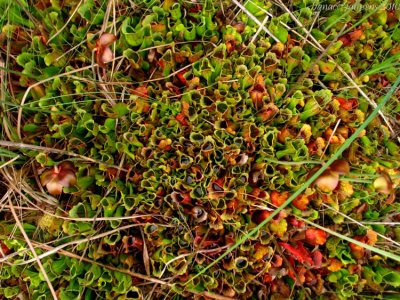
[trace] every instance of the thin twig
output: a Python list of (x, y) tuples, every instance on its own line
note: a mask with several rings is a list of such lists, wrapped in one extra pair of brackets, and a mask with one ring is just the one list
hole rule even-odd
[[(124, 226), (108, 231), (104, 232), (100, 234), (82, 239), (78, 240), (74, 240), (58, 246), (53, 248), (52, 250), (45, 252), (31, 259), (23, 261), (15, 262), (14, 265), (24, 265), (29, 264), (36, 261), (38, 259), (42, 259), (56, 253), (60, 250), (70, 246), (78, 245), (108, 236), (120, 231), (131, 228), (140, 226), (144, 226), (144, 224), (131, 224), (129, 225)], [(4, 257), (0, 258), (0, 263), (6, 261), (11, 257), (14, 256), (12, 254)], [(155, 223), (155, 225), (162, 226), (168, 226), (164, 224), (159, 224)]]
[(227, 244), (226, 246), (224, 246), (217, 248), (205, 250), (199, 250), (189, 253), (185, 253), (177, 256), (166, 262), (164, 267), (162, 271), (161, 270), (160, 278), (164, 274), (167, 269), (168, 265), (169, 265), (175, 261), (180, 259), (183, 258), (194, 255), (206, 253), (212, 253), (220, 251), (218, 250), (223, 250), (229, 247)]
[(31, 261), (32, 262), (37, 262), (38, 265), (40, 269), (54, 299), (56, 300), (58, 299), (56, 293), (52, 284), (42, 264), (38, 255), (37, 255), (35, 250), (18, 217), (13, 206), (11, 199), (9, 197), (9, 206), (12, 214), (15, 220), (16, 224), (20, 230), (24, 238), (34, 257)]
[[(343, 69), (330, 55), (326, 56), (333, 61), (338, 69), (349, 81), (357, 90), (369, 103), (374, 108), (378, 107), (377, 106), (376, 102), (369, 98), (366, 94), (355, 82)], [(281, 0), (276, 0), (278, 1), (280, 6), (289, 14), (295, 23), (303, 29), (318, 46), (319, 51), (326, 51), (323, 47), (310, 33), (296, 17), (287, 7)], [(392, 127), (386, 117), (380, 109), (378, 113), (382, 118), (391, 132), (392, 137), (395, 137), (396, 135)]]
[(77, 157), (83, 160), (98, 164), (101, 164), (110, 168), (114, 168), (121, 171), (128, 172), (128, 170), (115, 165), (108, 164), (102, 161), (94, 159), (81, 155), (69, 151), (52, 148), (40, 146), (29, 144), (15, 142), (0, 140), (0, 146), (7, 147), (23, 149), (27, 149), (46, 152), (55, 153), (68, 156)]
[[(154, 214), (142, 214), (126, 216), (116, 217), (98, 217), (90, 218), (84, 217), (80, 218), (74, 217), (68, 217), (57, 215), (45, 210), (31, 201), (26, 195), (28, 195), (37, 200), (39, 196), (43, 195), (33, 193), (32, 190), (28, 189), (25, 185), (22, 184), (22, 187), (25, 188), (23, 193), (16, 187), (11, 179), (6, 177), (7, 180), (10, 187), (24, 199), (28, 203), (43, 213), (59, 219), (70, 221), (96, 222), (105, 221), (113, 221), (128, 220), (132, 220), (140, 218), (153, 217), (159, 217), (166, 218), (165, 216)], [(52, 204), (54, 203), (49, 203)]]
[(269, 17), (267, 14), (263, 21), (259, 27), (257, 31), (254, 35), (250, 41), (250, 43), (254, 43), (256, 40), (258, 36), (261, 32), (263, 29), (263, 28), (267, 22), (269, 18)]
[(0, 164), (0, 169), (12, 163), (19, 158), (20, 158), (20, 155), (17, 155), (17, 156), (8, 161), (1, 165)]
[[(71, 252), (64, 250), (60, 249), (56, 251), (59, 254), (61, 254), (71, 258), (74, 258), (92, 264), (114, 271), (123, 273), (129, 275), (133, 277), (139, 278), (147, 281), (164, 285), (170, 286), (172, 285), (164, 281), (151, 277), (138, 273), (129, 271), (125, 269), (119, 269), (115, 267), (108, 265), (106, 265), (96, 261), (88, 259), (89, 258), (82, 257)], [(49, 252), (54, 252), (55, 248), (47, 245), (35, 242), (31, 242), (33, 243), (38, 247), (39, 247), (48, 251)]]
[(359, 223), (363, 225), (378, 225), (395, 226), (399, 226), (400, 224), (400, 222), (367, 222), (369, 221), (358, 222), (354, 220), (354, 221), (343, 222), (346, 224), (359, 224)]
[[(363, 222), (358, 222), (357, 220), (353, 219), (345, 214), (334, 208), (324, 203), (322, 205), (328, 209), (333, 211), (338, 214), (342, 216), (346, 219), (351, 220), (351, 223), (356, 224), (367, 229), (369, 229), (365, 224), (367, 223)], [(378, 232), (376, 232), (377, 235), (383, 239), (387, 240), (388, 241), (393, 244), (398, 245), (396, 246), (400, 247), (400, 243), (393, 240), (383, 235)], [(350, 223), (349, 221), (348, 223)]]
[[(315, 45), (313, 41), (308, 40), (308, 35), (306, 36), (304, 36), (289, 26), (285, 23), (281, 21), (279, 21), (279, 24), (286, 28), (288, 31), (292, 32), (300, 38), (305, 42), (307, 42), (313, 46), (314, 48), (319, 49), (317, 45)], [(259, 9), (265, 13), (271, 18), (275, 18), (275, 16), (273, 14), (261, 7), (256, 3), (252, 1), (249, 1)], [(315, 20), (317, 19), (316, 17)]]
[(339, 119), (336, 124), (329, 138), (326, 146), (323, 152), (320, 157), (321, 160), (327, 150), (334, 135), (341, 121), (341, 119)]
[(274, 42), (280, 43), (280, 40), (267, 28), (252, 14), (240, 3), (236, 0), (232, 0), (232, 2), (233, 2), (244, 12), (255, 22), (268, 34), (276, 41)]
[(69, 23), (73, 18), (81, 5), (83, 1), (84, 0), (80, 0), (76, 7), (68, 19), (65, 23), (53, 36), (49, 38), (46, 44), (49, 45), (50, 41), (54, 39), (57, 36), (66, 28)]
[(314, 67), (323, 57), (327, 55), (327, 51), (333, 46), (341, 34), (347, 26), (346, 23), (341, 29), (341, 30), (337, 36), (332, 40), (326, 49), (324, 49), (321, 53), (313, 62), (304, 73), (303, 72), (299, 78), (298, 78), (296, 82), (287, 93), (285, 97), (285, 99), (292, 95), (295, 90), (298, 89), (298, 84), (301, 84), (303, 80), (307, 77)]

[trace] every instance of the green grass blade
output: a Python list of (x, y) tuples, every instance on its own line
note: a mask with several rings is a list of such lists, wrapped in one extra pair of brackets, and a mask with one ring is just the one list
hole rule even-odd
[(394, 55), (387, 59), (386, 59), (380, 63), (373, 65), (372, 65), (371, 69), (363, 73), (362, 75), (371, 75), (386, 71), (390, 68), (393, 67), (399, 67), (400, 65), (400, 53), (398, 53)]
[[(378, 11), (386, 7), (387, 5), (387, 0), (386, 0), (383, 2), (378, 6), (377, 6), (372, 10), (368, 10), (368, 14), (367, 12), (359, 21), (354, 24), (343, 33), (345, 34), (351, 31), (358, 26), (364, 22), (372, 15)], [(362, 8), (363, 4), (360, 4), (358, 1), (355, 5), (354, 3), (354, 7), (356, 10), (358, 6), (359, 7)], [(351, 11), (351, 9), (348, 10)]]
[(18, 156), (18, 154), (8, 150), (1, 147), (0, 148), (0, 157), (10, 158), (14, 158)]

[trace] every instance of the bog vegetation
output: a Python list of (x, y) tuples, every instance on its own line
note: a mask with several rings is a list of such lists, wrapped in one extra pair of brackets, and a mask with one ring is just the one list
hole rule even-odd
[(399, 143), (400, 121), (400, 24), (399, 1), (344, 1), (326, 10), (320, 0), (267, 1), (255, 0), (212, 1), (105, 0), (0, 0), (0, 43), (1, 115), (0, 166), (0, 299), (398, 299), (400, 283)]

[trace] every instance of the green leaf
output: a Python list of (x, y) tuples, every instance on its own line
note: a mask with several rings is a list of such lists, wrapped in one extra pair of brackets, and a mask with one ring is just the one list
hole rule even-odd
[[(82, 292), (83, 288), (83, 286), (79, 284), (78, 280), (76, 279), (72, 279), (74, 280), (71, 280), (67, 288), (66, 287), (66, 291), (77, 292), (80, 294)], [(82, 263), (81, 263), (79, 263), (80, 268), (82, 268), (82, 271), (84, 266)], [(75, 266), (77, 265), (73, 265), (73, 267)], [(71, 272), (73, 271), (71, 268)], [(82, 272), (78, 273), (81, 274)]]
[(114, 280), (113, 279), (112, 271), (105, 269), (104, 270), (101, 276), (98, 280), (97, 285), (101, 290), (111, 290), (109, 283), (110, 283)]
[(36, 232), (37, 228), (36, 226), (28, 223), (24, 223), (22, 224), (23, 226), (23, 230), (24, 228), (25, 232), (29, 234), (32, 233)]
[(81, 16), (83, 18), (95, 25), (98, 25), (102, 23), (104, 18), (104, 11), (100, 9), (97, 9), (98, 7), (94, 2), (93, 0), (88, 0), (83, 2), (81, 6), (79, 7), (78, 12)]
[(66, 291), (63, 287), (62, 289), (61, 287), (60, 300), (80, 300), (80, 296), (79, 293), (75, 292)]
[(329, 251), (329, 257), (336, 257), (340, 259), (343, 264), (355, 263), (355, 262), (350, 253), (350, 250), (348, 246), (339, 238), (335, 237), (330, 237), (332, 238), (329, 238), (326, 244), (326, 247)]
[(116, 119), (112, 118), (107, 118), (105, 121), (104, 125), (100, 126), (99, 129), (100, 132), (105, 133), (113, 132), (115, 130), (116, 124)]
[(82, 218), (86, 217), (86, 208), (84, 204), (82, 203), (78, 203), (77, 205), (73, 206), (71, 210), (69, 212), (69, 216), (73, 218)]
[(36, 131), (40, 128), (38, 125), (30, 123), (29, 123), (25, 125), (24, 124), (23, 131), (32, 133)]
[(136, 22), (136, 20), (132, 18), (126, 18), (123, 22), (121, 27), (121, 31), (127, 42), (130, 46), (135, 47), (140, 46), (143, 42), (144, 32), (143, 28), (136, 28), (134, 27)]
[(395, 29), (393, 31), (391, 37), (394, 41), (399, 42), (400, 42), (400, 27), (398, 24)]
[(102, 269), (97, 265), (95, 264), (94, 263), (85, 275), (85, 285), (90, 286), (101, 276), (102, 272)]
[(7, 240), (3, 240), (3, 243), (10, 249), (15, 250), (13, 251), (18, 252), (22, 251), (27, 248), (27, 246), (25, 242), (18, 240), (13, 240), (5, 239)]
[(46, 154), (42, 152), (41, 152), (35, 156), (36, 161), (41, 164), (46, 166), (50, 167), (55, 165), (55, 162)]
[(7, 158), (13, 158), (17, 156), (18, 156), (18, 154), (8, 150), (0, 147), (0, 156)]
[(85, 176), (83, 177), (78, 177), (77, 183), (80, 189), (82, 190), (86, 190), (91, 186), (92, 186), (95, 181), (94, 177), (92, 176)]
[(38, 272), (34, 272), (27, 269), (22, 272), (24, 282), (30, 282), (30, 287), (31, 289), (35, 289), (39, 287), (42, 283), (43, 282)]
[(61, 274), (66, 270), (67, 264), (65, 260), (65, 258), (62, 258), (58, 260), (53, 262), (50, 267), (51, 267), (51, 269), (55, 274), (59, 275)]
[[(73, 258), (67, 261), (67, 263), (70, 269), (70, 274), (71, 278), (73, 278), (80, 275), (84, 273), (86, 264), (82, 262), (77, 259)], [(81, 223), (83, 222), (78, 222)], [(70, 290), (72, 289), (67, 289)], [(87, 224), (89, 224), (88, 222)]]
[(126, 274), (119, 272), (114, 272), (114, 277), (116, 281), (116, 283), (113, 288), (113, 292), (114, 291), (118, 293), (124, 293), (128, 292), (132, 284), (132, 280), (130, 276)]
[(344, 6), (339, 6), (339, 9), (337, 9), (333, 12), (330, 15), (322, 26), (323, 30), (323, 31), (327, 33), (329, 29), (337, 24), (339, 24), (343, 22), (351, 21), (351, 16), (350, 18), (349, 14), (352, 10), (344, 8), (346, 7)]
[(33, 60), (35, 59), (35, 55), (31, 53), (25, 52), (22, 53), (16, 57), (16, 60), (19, 65), (23, 67), (28, 63)]
[[(7, 0), (4, 0), (0, 1), (0, 11), (7, 14), (7, 20), (9, 24), (14, 24), (24, 26), (30, 28), (34, 28), (33, 24), (29, 19), (24, 12), (24, 10), (30, 10), (30, 8), (28, 4), (27, 4), (25, 0), (20, 0), (19, 2)], [(0, 22), (1, 25), (3, 26), (2, 22)]]
[(14, 286), (12, 287), (8, 287), (4, 288), (3, 292), (5, 297), (9, 299), (13, 298), (20, 292), (20, 288), (18, 286)]
[(286, 28), (281, 25), (277, 19), (273, 19), (268, 27), (268, 28), (282, 43), (286, 43), (288, 39), (288, 32)]
[(72, 222), (68, 223), (68, 233), (72, 235), (73, 234), (81, 233), (90, 234), (88, 233), (92, 232), (92, 226), (90, 223), (86, 222)]
[(265, 7), (265, 1), (261, 1), (255, 0), (253, 1), (245, 1), (244, 7), (253, 15), (257, 17), (263, 16), (265, 15), (265, 11), (264, 8), (268, 8), (269, 7)]
[(112, 108), (115, 114), (115, 118), (119, 118), (125, 115), (129, 112), (128, 105), (124, 103), (118, 102), (120, 103), (115, 104)]
[(383, 282), (390, 285), (394, 287), (399, 287), (400, 285), (400, 272), (391, 269), (380, 267), (382, 266), (378, 266), (376, 269), (376, 273), (382, 276), (382, 282)]

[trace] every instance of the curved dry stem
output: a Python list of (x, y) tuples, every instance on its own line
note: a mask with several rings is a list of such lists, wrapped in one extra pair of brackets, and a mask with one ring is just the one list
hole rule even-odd
[[(55, 291), (53, 286), (40, 260), (41, 258), (37, 255), (35, 250), (31, 242), (31, 241), (25, 231), (17, 215), (13, 206), (13, 204), (10, 198), (9, 197), (8, 203), (9, 201), (9, 206), (12, 214), (15, 220), (17, 226), (21, 232), (27, 244), (30, 249), (32, 254), (35, 257), (30, 261), (32, 262), (36, 262), (38, 265), (48, 286), (53, 298), (53, 299), (57, 300), (58, 298)], [(7, 256), (3, 257), (4, 258)]]
[(255, 22), (271, 37), (276, 41), (274, 42), (280, 42), (280, 41), (269, 29), (265, 27), (263, 23), (261, 22), (250, 12), (240, 3), (236, 0), (232, 0), (233, 4), (234, 3), (244, 12)]
[[(98, 239), (103, 238), (117, 232), (127, 229), (140, 226), (144, 226), (145, 224), (137, 223), (139, 224), (133, 224), (122, 226), (112, 230), (104, 232), (100, 234), (86, 238), (78, 240), (71, 241), (53, 248), (52, 250), (48, 251), (36, 256), (35, 258), (23, 261), (18, 262), (14, 262), (14, 265), (25, 265), (34, 262), (38, 259), (42, 259), (56, 253), (60, 250), (70, 246), (75, 246)], [(11, 254), (4, 257), (0, 258), (0, 263), (5, 262), (14, 256), (19, 253), (17, 252)], [(154, 223), (155, 225), (167, 227), (174, 227), (171, 225), (169, 225)]]
[(77, 12), (83, 1), (84, 0), (80, 0), (76, 7), (73, 11), (68, 19), (65, 23), (54, 35), (49, 38), (46, 44), (49, 45), (50, 41), (54, 39), (56, 37), (67, 27), (69, 23), (74, 17)]
[(69, 151), (52, 148), (22, 143), (8, 141), (0, 140), (0, 146), (7, 147), (23, 149), (28, 149), (38, 151), (46, 152), (55, 153), (68, 156), (77, 157), (83, 160), (94, 163), (99, 164), (101, 164), (110, 168), (114, 168), (121, 171), (128, 172), (128, 170), (120, 167), (120, 166), (113, 165), (105, 163), (99, 160), (93, 159), (92, 158), (77, 154)]

